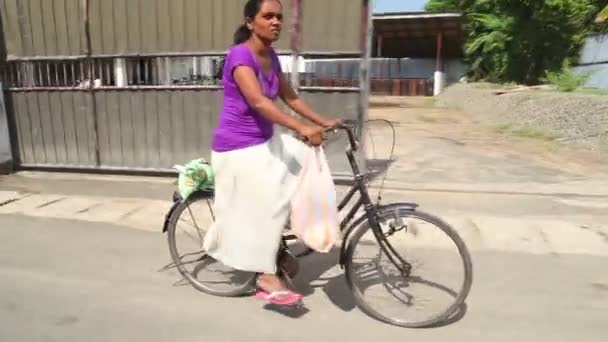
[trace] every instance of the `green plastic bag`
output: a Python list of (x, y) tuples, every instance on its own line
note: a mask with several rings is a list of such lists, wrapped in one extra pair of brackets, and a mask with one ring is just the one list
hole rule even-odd
[(195, 191), (213, 189), (215, 175), (211, 166), (204, 158), (193, 160), (184, 165), (175, 165), (174, 167), (178, 172), (178, 190), (183, 200), (188, 199)]

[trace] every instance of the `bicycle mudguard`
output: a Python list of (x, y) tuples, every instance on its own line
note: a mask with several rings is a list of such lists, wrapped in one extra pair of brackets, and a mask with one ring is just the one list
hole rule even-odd
[[(346, 250), (348, 246), (349, 237), (359, 226), (367, 220), (367, 215), (363, 214), (354, 221), (344, 232), (342, 238), (343, 243), (341, 247), (339, 259), (339, 264), (343, 269), (345, 265)], [(376, 207), (376, 211), (380, 212), (385, 210), (389, 210), (393, 207), (404, 207), (410, 210), (415, 211), (419, 205), (414, 203), (394, 203)]]
[(173, 201), (173, 204), (165, 216), (165, 222), (163, 222), (163, 233), (166, 233), (169, 226), (169, 219), (177, 207), (181, 202), (182, 201)]
[(199, 190), (192, 193), (188, 199), (183, 199), (180, 194), (179, 191), (175, 191), (172, 196), (173, 204), (165, 216), (165, 219), (163, 225), (162, 232), (165, 233), (167, 232), (170, 217), (179, 205), (185, 201), (189, 199), (195, 198), (197, 196), (204, 198), (212, 198), (214, 194), (212, 189), (208, 189), (204, 190)]

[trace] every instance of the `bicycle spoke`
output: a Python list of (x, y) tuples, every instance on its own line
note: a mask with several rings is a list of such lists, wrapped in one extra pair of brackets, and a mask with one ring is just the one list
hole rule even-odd
[[(399, 255), (388, 241), (382, 232), (382, 228), (378, 227), (372, 229), (375, 237), (381, 248), (388, 258), (399, 270), (405, 276), (409, 276), (409, 272), (411, 271), (411, 264), (408, 263)], [(400, 266), (395, 259), (398, 259)]]
[[(204, 193), (197, 193), (178, 205), (172, 214), (168, 231), (169, 248), (175, 265), (185, 280), (199, 290), (209, 294), (229, 297), (240, 296), (253, 290), (252, 284), (255, 274), (244, 273), (233, 269), (214, 259), (204, 251), (204, 238), (208, 230), (206, 226), (211, 218), (215, 222), (215, 214), (213, 210), (213, 199)], [(188, 251), (187, 247), (194, 252), (184, 253)], [(199, 242), (188, 242), (190, 240)], [(206, 209), (211, 215), (207, 214)]]
[(377, 221), (358, 231), (351, 239), (347, 248), (346, 263), (347, 281), (353, 290), (354, 298), (361, 309), (382, 321), (403, 327), (425, 327), (444, 321), (461, 305), (470, 290), (471, 282), (470, 257), (460, 238), (453, 228), (434, 216), (418, 211), (411, 210), (409, 205), (394, 205), (379, 210)]
[(206, 200), (206, 202), (212, 217), (212, 220), (215, 221), (215, 215), (213, 209), (211, 205), (211, 201), (210, 200)]
[(199, 229), (191, 223), (180, 217), (179, 221), (184, 222), (191, 226), (192, 228), (197, 229)]
[[(383, 271), (381, 266), (379, 272), (381, 277), (386, 281), (382, 281), (382, 286), (397, 300), (403, 304), (408, 305), (412, 305), (413, 298), (415, 297), (401, 289), (404, 287), (410, 286), (406, 279), (410, 277), (401, 275), (396, 277)], [(397, 293), (403, 294), (403, 297), (407, 298), (407, 301), (404, 301)]]
[(197, 225), (196, 220), (193, 214), (191, 208), (190, 210), (190, 206), (187, 207), (187, 208), (192, 218), (194, 225), (195, 229), (197, 229), (197, 233), (199, 234), (199, 239), (200, 237), (202, 241), (202, 235), (201, 237), (200, 229), (198, 227), (198, 223)]
[[(207, 257), (206, 253), (205, 255), (201, 256), (199, 259), (187, 262), (183, 262), (177, 263), (173, 262), (166, 265), (162, 267), (159, 271), (160, 272), (161, 272), (178, 267), (178, 263), (180, 265), (187, 265), (196, 262), (200, 261)], [(204, 254), (203, 250), (198, 252), (194, 252), (185, 254), (178, 259), (182, 260), (184, 257), (197, 254), (203, 252)]]
[[(183, 265), (188, 265), (194, 263), (199, 262), (207, 258), (208, 256), (205, 252), (201, 251), (197, 252), (187, 253), (179, 257), (180, 263), (178, 264)], [(195, 260), (185, 262), (181, 262), (185, 257), (198, 254), (201, 253), (201, 252), (205, 253), (199, 258)]]
[[(388, 283), (384, 283), (383, 285), (387, 290), (387, 292), (391, 294), (395, 299), (405, 305), (410, 306), (414, 305), (413, 300), (414, 300), (414, 296), (401, 290), (402, 289), (396, 286), (392, 286)], [(401, 297), (395, 294), (395, 292), (398, 292), (403, 295), (401, 296), (406, 298), (407, 300), (402, 299)]]
[[(185, 220), (184, 218), (180, 217), (178, 221), (184, 222), (196, 230), (198, 237), (198, 241), (199, 247), (203, 247), (204, 241), (204, 237), (203, 232), (198, 226), (196, 223), (194, 216), (188, 205), (188, 210), (193, 221), (194, 221), (194, 225), (191, 223)], [(196, 238), (185, 230), (184, 229), (184, 233), (190, 237), (193, 241), (196, 241)]]
[[(196, 241), (196, 237), (189, 233), (190, 232), (184, 231), (184, 234), (188, 235), (193, 241)], [(199, 247), (203, 247), (203, 243), (201, 242)], [(198, 239), (200, 242), (201, 238), (199, 233), (199, 239)]]
[(186, 279), (181, 279), (177, 281), (171, 286), (186, 286), (190, 284), (185, 280)]

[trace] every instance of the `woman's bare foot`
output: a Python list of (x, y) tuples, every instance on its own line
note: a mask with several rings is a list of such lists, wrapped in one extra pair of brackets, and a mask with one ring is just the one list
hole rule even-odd
[(258, 287), (269, 293), (280, 291), (287, 291), (288, 289), (283, 282), (277, 275), (273, 274), (260, 274), (258, 277)]
[(298, 305), (304, 297), (300, 294), (290, 291), (281, 279), (277, 275), (271, 274), (260, 274), (258, 277), (258, 287), (261, 291), (255, 293), (256, 298), (263, 299), (273, 304), (280, 305), (288, 305), (286, 306)]

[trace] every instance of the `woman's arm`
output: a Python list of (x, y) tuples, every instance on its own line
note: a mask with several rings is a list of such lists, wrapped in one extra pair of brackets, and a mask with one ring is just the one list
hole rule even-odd
[(233, 77), (243, 95), (250, 106), (273, 123), (283, 126), (295, 131), (308, 139), (311, 144), (318, 145), (322, 143), (323, 127), (307, 124), (300, 121), (283, 112), (275, 103), (263, 94), (258, 80), (254, 72), (250, 67), (244, 66), (237, 66), (233, 72)]
[(310, 108), (306, 102), (297, 95), (283, 74), (279, 74), (280, 86), (280, 96), (285, 103), (292, 109), (304, 117), (317, 124), (323, 127), (331, 127), (337, 125), (341, 120), (331, 119), (327, 118), (317, 113)]
[(299, 132), (302, 127), (303, 123), (288, 115), (282, 112), (280, 108), (263, 94), (259, 82), (254, 72), (250, 67), (244, 66), (239, 66), (234, 69), (233, 76), (241, 92), (251, 107), (271, 121), (275, 123), (293, 130)]

